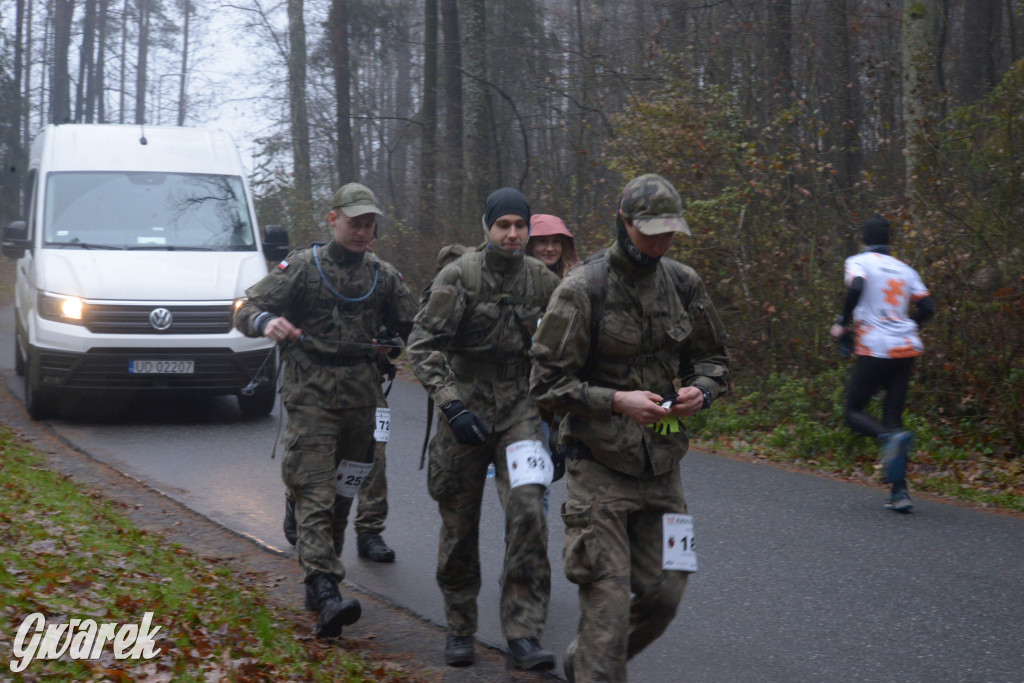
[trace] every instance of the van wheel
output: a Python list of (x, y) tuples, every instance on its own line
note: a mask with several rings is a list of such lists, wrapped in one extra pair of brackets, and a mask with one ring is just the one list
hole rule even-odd
[[(17, 376), (24, 376), (26, 367), (20, 342), (21, 334), (21, 328), (20, 323), (16, 323), (15, 342), (14, 348), (15, 362), (14, 368)], [(17, 317), (17, 312), (15, 314)]]
[(272, 375), (270, 379), (259, 384), (252, 395), (246, 396), (239, 394), (237, 398), (240, 411), (245, 417), (262, 417), (270, 414), (276, 402), (276, 377)]
[(25, 366), (24, 381), (25, 406), (28, 413), (33, 420), (42, 420), (51, 417), (54, 412), (53, 396), (41, 387), (39, 375), (38, 360), (30, 356)]

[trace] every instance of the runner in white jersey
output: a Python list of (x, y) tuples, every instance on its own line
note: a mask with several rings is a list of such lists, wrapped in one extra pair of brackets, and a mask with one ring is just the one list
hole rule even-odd
[[(882, 450), (882, 470), (891, 488), (886, 508), (900, 512), (909, 512), (913, 507), (907, 490), (906, 470), (913, 434), (903, 429), (902, 414), (914, 358), (924, 352), (918, 327), (934, 314), (934, 304), (921, 278), (913, 268), (889, 254), (889, 223), (880, 216), (874, 216), (863, 223), (862, 232), (865, 250), (845, 261), (845, 281), (847, 289), (843, 310), (830, 330), (832, 336), (842, 339), (851, 324), (855, 325), (857, 361), (847, 386), (846, 421), (853, 430), (878, 439)], [(873, 396), (881, 390), (885, 392), (882, 421), (863, 411)]]

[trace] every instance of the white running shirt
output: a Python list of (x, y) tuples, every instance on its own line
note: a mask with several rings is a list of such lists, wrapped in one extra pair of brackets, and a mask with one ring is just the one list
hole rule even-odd
[(864, 288), (853, 312), (856, 334), (855, 355), (885, 358), (903, 358), (917, 356), (923, 354), (923, 345), (918, 332), (918, 326), (909, 316), (910, 303), (925, 298), (929, 293), (919, 275), (912, 267), (889, 255), (871, 251), (864, 251), (845, 260), (845, 285), (850, 286), (856, 277), (864, 278)]

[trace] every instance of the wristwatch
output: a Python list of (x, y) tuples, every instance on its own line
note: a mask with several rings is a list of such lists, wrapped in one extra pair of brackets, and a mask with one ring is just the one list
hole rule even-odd
[(704, 387), (698, 386), (697, 388), (701, 391), (703, 396), (702, 409), (703, 410), (710, 408), (712, 402), (712, 398), (711, 393), (708, 389)]

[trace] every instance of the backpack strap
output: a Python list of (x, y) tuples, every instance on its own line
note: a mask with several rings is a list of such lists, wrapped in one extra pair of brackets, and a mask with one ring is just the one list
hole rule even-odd
[[(490, 293), (482, 296), (482, 261), (485, 253), (479, 250), (462, 254), (462, 278), (466, 289), (467, 303), (471, 304), (480, 301), (484, 301), (501, 305), (531, 305), (546, 306), (548, 299), (542, 296), (530, 296), (507, 293)], [(527, 269), (528, 276), (532, 281), (536, 281), (538, 268), (546, 268), (543, 263), (526, 256), (524, 265)]]
[(466, 291), (467, 299), (471, 302), (479, 299), (482, 287), (482, 252), (471, 251), (461, 254), (461, 266), (463, 282), (466, 287)]
[(607, 278), (608, 268), (607, 249), (602, 249), (592, 255), (585, 260), (583, 265), (590, 307), (590, 345), (585, 363), (580, 373), (581, 379), (588, 380), (597, 362), (597, 342), (601, 318), (603, 317), (604, 305), (607, 295)]

